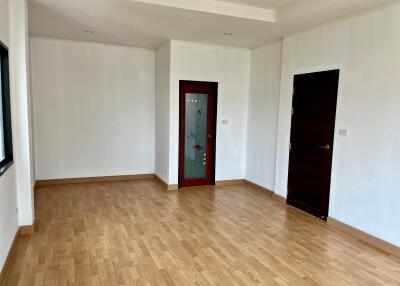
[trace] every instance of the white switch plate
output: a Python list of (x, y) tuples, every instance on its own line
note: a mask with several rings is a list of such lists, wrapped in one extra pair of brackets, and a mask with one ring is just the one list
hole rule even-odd
[(348, 130), (346, 129), (339, 129), (339, 135), (344, 136), (348, 136)]
[(228, 124), (228, 120), (222, 120), (222, 123), (223, 125), (227, 125)]

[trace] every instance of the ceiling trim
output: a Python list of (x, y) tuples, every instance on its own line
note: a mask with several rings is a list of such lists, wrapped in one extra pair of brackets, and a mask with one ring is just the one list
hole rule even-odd
[(276, 23), (276, 17), (277, 11), (273, 9), (269, 9), (245, 5), (221, 1), (209, 0), (139, 0), (131, 0), (129, 1), (141, 3), (157, 5), (162, 6), (195, 11), (228, 16), (260, 21), (272, 23)]

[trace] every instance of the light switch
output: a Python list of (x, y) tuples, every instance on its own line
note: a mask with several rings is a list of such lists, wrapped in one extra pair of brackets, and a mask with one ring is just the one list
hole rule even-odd
[(228, 120), (222, 120), (222, 123), (223, 125), (227, 125), (228, 124)]
[(339, 135), (344, 136), (348, 136), (348, 130), (346, 129), (339, 129)]

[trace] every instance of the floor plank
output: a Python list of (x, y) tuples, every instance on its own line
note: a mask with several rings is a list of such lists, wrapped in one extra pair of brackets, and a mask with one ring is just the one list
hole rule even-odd
[(277, 202), (246, 185), (195, 188), (166, 192), (156, 180), (135, 180), (135, 181), (49, 186), (38, 187), (35, 196), (38, 231), (32, 236), (25, 236), (19, 240), (6, 285), (167, 285), (294, 285), (298, 286), (333, 285), (400, 285), (400, 259), (386, 254), (328, 226), (323, 222), (300, 211)]

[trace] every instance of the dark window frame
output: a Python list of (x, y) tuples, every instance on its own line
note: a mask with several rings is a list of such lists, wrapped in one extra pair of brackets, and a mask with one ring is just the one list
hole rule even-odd
[(8, 48), (0, 40), (0, 67), (1, 71), (0, 75), (1, 85), (1, 96), (0, 100), (2, 100), (4, 142), (0, 142), (0, 144), (4, 144), (5, 157), (0, 163), (0, 176), (5, 173), (8, 168), (13, 164), (13, 154), (12, 131), (11, 112), (10, 89), (10, 78), (9, 65)]

